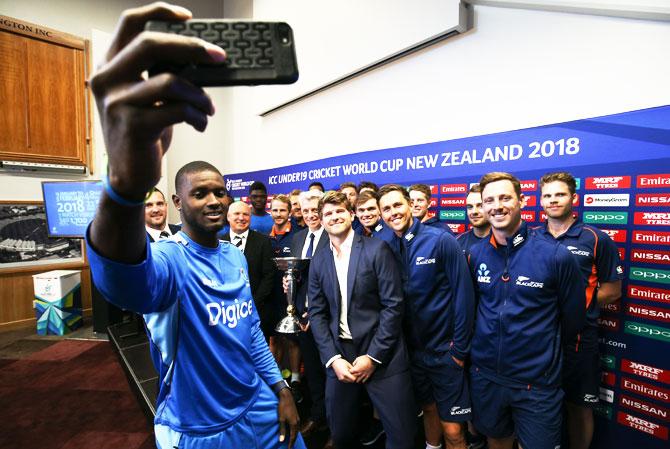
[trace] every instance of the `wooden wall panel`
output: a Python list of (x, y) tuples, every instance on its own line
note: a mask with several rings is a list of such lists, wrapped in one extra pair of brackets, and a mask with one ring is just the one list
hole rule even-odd
[[(35, 271), (11, 273), (0, 273), (0, 331), (7, 329), (35, 325), (35, 314), (32, 302), (34, 298), (34, 292), (32, 275), (50, 270), (52, 269), (43, 267)], [(90, 271), (87, 266), (73, 269), (81, 269), (81, 284), (82, 304), (85, 314), (90, 314), (91, 306), (91, 292)]]
[(25, 39), (16, 39), (10, 34), (0, 32), (0, 90), (0, 97), (3, 103), (0, 112), (0, 149), (26, 148), (28, 132), (27, 117), (27, 89), (25, 75), (26, 54)]

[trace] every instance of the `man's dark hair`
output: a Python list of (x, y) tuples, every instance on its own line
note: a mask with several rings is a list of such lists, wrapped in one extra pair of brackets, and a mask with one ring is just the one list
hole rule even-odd
[(165, 196), (163, 192), (159, 189), (156, 187), (154, 187), (150, 193), (150, 195), (149, 193), (145, 199), (145, 203), (151, 195), (155, 192), (157, 192), (161, 194), (163, 198), (164, 202), (165, 200)]
[(371, 189), (375, 192), (379, 192), (379, 187), (375, 183), (368, 181), (361, 181), (358, 185), (358, 191), (359, 193), (362, 189), (367, 188)]
[(513, 175), (509, 173), (503, 172), (491, 172), (486, 174), (481, 178), (479, 183), (483, 193), (483, 191), (488, 184), (499, 181), (510, 181), (512, 184), (518, 199), (522, 198), (521, 197), (521, 188), (519, 179)]
[(540, 180), (540, 189), (546, 184), (553, 182), (558, 181), (565, 183), (568, 187), (570, 194), (576, 194), (576, 181), (574, 177), (570, 173), (566, 172), (556, 172), (545, 174)]
[(406, 188), (398, 184), (385, 184), (378, 192), (379, 200), (385, 195), (391, 192), (396, 191), (400, 192), (406, 200), (409, 205), (411, 200), (408, 192)]
[(427, 201), (431, 199), (431, 193), (430, 188), (428, 185), (424, 184), (413, 184), (408, 188), (408, 192), (415, 191), (417, 191), (423, 193)]
[(468, 193), (477, 193), (481, 194), (482, 190), (480, 184), (478, 183), (474, 184), (472, 184), (470, 188)]
[(194, 173), (198, 173), (206, 171), (210, 171), (216, 173), (220, 176), (222, 176), (220, 172), (216, 167), (209, 163), (204, 161), (195, 161), (188, 163), (180, 168), (175, 177), (175, 188), (178, 193), (179, 190), (182, 183), (186, 176)]
[(345, 194), (337, 191), (328, 191), (319, 201), (318, 206), (318, 210), (319, 216), (322, 216), (322, 211), (325, 204), (330, 204), (338, 206), (342, 206), (346, 208), (350, 212), (352, 211), (351, 206)]
[(357, 199), (355, 203), (355, 207), (357, 208), (361, 205), (373, 199), (378, 203), (379, 197), (377, 193), (373, 191), (368, 190), (358, 195)]
[(339, 187), (339, 191), (341, 191), (345, 188), (349, 187), (352, 188), (358, 192), (358, 189), (355, 183), (351, 182), (342, 182)]
[(249, 189), (249, 193), (250, 193), (255, 190), (260, 190), (266, 193), (267, 195), (267, 189), (265, 185), (260, 181), (255, 181), (250, 185)]
[(316, 181), (309, 184), (308, 189), (309, 190), (313, 188), (311, 187), (318, 187), (323, 192), (325, 192), (325, 189), (322, 183), (317, 181)]
[(295, 189), (291, 191), (288, 196), (290, 197), (293, 196), (299, 196), (302, 191), (299, 189)]

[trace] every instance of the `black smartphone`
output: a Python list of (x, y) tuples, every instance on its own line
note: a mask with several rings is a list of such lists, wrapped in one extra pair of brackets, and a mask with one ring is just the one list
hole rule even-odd
[(158, 64), (148, 71), (150, 75), (166, 72), (174, 73), (199, 86), (223, 86), (246, 85), (291, 84), (297, 81), (299, 74), (297, 65), (292, 28), (284, 22), (273, 22), (218, 19), (193, 19), (179, 22), (163, 21), (149, 21), (145, 26), (145, 30), (198, 37), (223, 48), (227, 54), (227, 61), (218, 65), (202, 65), (190, 64), (184, 65)]

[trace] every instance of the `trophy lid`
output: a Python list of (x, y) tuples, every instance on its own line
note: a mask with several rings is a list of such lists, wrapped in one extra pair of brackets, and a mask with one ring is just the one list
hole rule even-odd
[(295, 269), (300, 269), (306, 267), (308, 264), (310, 259), (304, 259), (297, 257), (278, 257), (273, 259), (278, 269), (282, 270)]

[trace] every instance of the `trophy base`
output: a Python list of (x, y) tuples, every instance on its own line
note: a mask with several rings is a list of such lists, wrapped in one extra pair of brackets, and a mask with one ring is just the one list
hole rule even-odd
[(289, 334), (298, 334), (301, 330), (298, 320), (295, 316), (288, 315), (283, 318), (277, 325), (275, 329), (278, 333)]

